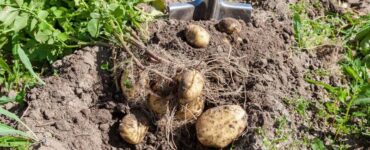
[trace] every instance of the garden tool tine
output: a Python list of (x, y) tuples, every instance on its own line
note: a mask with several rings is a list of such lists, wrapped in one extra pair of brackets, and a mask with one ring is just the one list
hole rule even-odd
[(224, 18), (230, 17), (243, 20), (246, 22), (250, 21), (252, 9), (252, 5), (244, 3), (240, 3), (226, 2), (222, 0), (193, 0), (195, 1), (184, 3), (180, 3), (170, 4), (168, 8), (169, 12), (169, 18), (173, 19), (186, 20), (207, 20), (214, 19), (218, 20)]

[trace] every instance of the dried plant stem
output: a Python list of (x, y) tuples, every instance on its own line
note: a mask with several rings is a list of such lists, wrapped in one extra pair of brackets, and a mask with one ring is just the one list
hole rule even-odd
[(147, 70), (154, 73), (167, 80), (171, 82), (175, 82), (172, 78), (168, 77), (165, 75), (161, 73), (157, 70), (145, 67), (132, 52), (126, 44), (122, 44), (123, 48), (122, 46), (123, 50), (125, 50), (127, 52), (134, 61), (137, 66), (142, 70)]
[(127, 39), (131, 42), (129, 43), (131, 43), (137, 47), (145, 51), (145, 55), (146, 54), (152, 58), (162, 63), (165, 63), (170, 64), (171, 62), (166, 59), (163, 58), (157, 55), (146, 47), (142, 42), (139, 41), (141, 40), (137, 38), (139, 38), (132, 30), (131, 33), (132, 36)]

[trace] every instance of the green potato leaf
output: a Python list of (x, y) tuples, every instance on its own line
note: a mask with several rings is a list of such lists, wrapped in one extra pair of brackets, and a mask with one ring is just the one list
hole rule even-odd
[(95, 38), (99, 36), (99, 23), (98, 19), (91, 19), (88, 23), (87, 27), (88, 31), (92, 37), (96, 37)]
[(28, 21), (29, 15), (25, 13), (20, 14), (22, 15), (16, 16), (14, 23), (13, 30), (16, 32), (18, 32), (24, 28), (27, 27), (28, 23)]

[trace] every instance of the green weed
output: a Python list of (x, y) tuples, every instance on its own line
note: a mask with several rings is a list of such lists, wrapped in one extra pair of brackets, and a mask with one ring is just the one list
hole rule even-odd
[(310, 104), (310, 101), (301, 97), (297, 97), (299, 98), (285, 98), (284, 101), (288, 106), (293, 106), (293, 109), (301, 116), (305, 118), (306, 116), (306, 111)]
[(293, 28), (295, 32), (295, 37), (297, 44), (298, 49), (313, 49), (322, 45), (335, 45), (339, 44), (343, 40), (337, 37), (341, 34), (334, 29), (338, 28), (343, 28), (347, 25), (340, 18), (334, 15), (329, 15), (312, 18), (310, 18), (307, 11), (310, 9), (321, 7), (320, 4), (316, 5), (310, 5), (305, 1), (301, 1), (296, 4), (289, 5), (293, 13)]
[(23, 126), (30, 132), (26, 133), (22, 131), (18, 130), (15, 129), (3, 123), (0, 123), (0, 147), (11, 148), (17, 149), (20, 150), (24, 150), (29, 149), (29, 148), (32, 143), (32, 141), (37, 141), (38, 139), (37, 137), (28, 126), (24, 123), (14, 114), (2, 108), (0, 108), (0, 115), (2, 115), (8, 118), (16, 121)]
[(0, 147), (7, 148), (13, 148), (19, 150), (27, 150), (31, 147), (29, 146), (33, 143), (30, 140), (25, 138), (13, 136), (3, 136), (1, 137), (0, 138)]
[(263, 137), (263, 143), (262, 143), (265, 149), (269, 149), (274, 150), (278, 149), (277, 145), (284, 142), (288, 140), (289, 136), (291, 136), (292, 131), (287, 128), (287, 124), (288, 122), (286, 117), (285, 116), (281, 116), (275, 120), (275, 127), (276, 127), (274, 131), (275, 136), (273, 137), (268, 137), (266, 134), (266, 133), (265, 129), (261, 128), (259, 128), (257, 129), (257, 133)]
[[(316, 115), (317, 119), (323, 119), (325, 124), (331, 127), (335, 130), (333, 141), (333, 145), (329, 145), (332, 148), (340, 149), (349, 147), (341, 142), (347, 135), (356, 135), (362, 137), (369, 137), (370, 127), (369, 121), (370, 117), (370, 79), (368, 67), (370, 55), (370, 16), (364, 16), (359, 18), (355, 18), (349, 13), (340, 15), (336, 14), (328, 14), (324, 16), (319, 16), (315, 18), (309, 18), (306, 9), (309, 8), (305, 2), (301, 2), (296, 5), (291, 6), (293, 13), (294, 11), (293, 24), (297, 46), (301, 49), (308, 49), (318, 47), (324, 45), (329, 45), (333, 44), (344, 47), (347, 51), (345, 59), (339, 62), (343, 73), (349, 82), (348, 84), (341, 87), (337, 87), (306, 77), (306, 82), (325, 88), (330, 94), (331, 100), (324, 103), (320, 102), (316, 106), (319, 111)], [(314, 140), (313, 148), (321, 149), (323, 145), (322, 142)], [(316, 72), (317, 75), (328, 75)]]
[(321, 140), (317, 138), (316, 138), (311, 141), (311, 145), (310, 145), (313, 150), (326, 150), (326, 148), (322, 140)]

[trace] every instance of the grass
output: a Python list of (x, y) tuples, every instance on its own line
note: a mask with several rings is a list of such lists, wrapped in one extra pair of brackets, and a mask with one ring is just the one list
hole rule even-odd
[[(24, 106), (24, 97), (25, 93), (28, 89), (37, 85), (43, 85), (40, 75), (50, 72), (56, 72), (49, 67), (55, 60), (73, 52), (73, 50), (86, 46), (92, 45), (96, 45), (120, 48), (129, 51), (129, 45), (142, 46), (140, 35), (138, 34), (143, 32), (142, 24), (154, 19), (154, 15), (161, 14), (156, 11), (149, 13), (143, 11), (136, 6), (141, 3), (149, 3), (151, 0), (126, 0), (122, 1), (112, 0), (81, 0), (69, 1), (47, 0), (0, 0), (0, 106), (9, 103), (19, 103), (21, 107)], [(37, 137), (33, 134), (23, 132), (1, 123), (0, 126), (0, 147), (5, 147), (17, 149), (27, 149), (33, 141), (37, 141)], [(0, 114), (19, 123), (29, 129), (17, 116), (5, 110), (0, 109)], [(152, 3), (161, 8), (163, 7), (160, 0), (157, 0)], [(104, 64), (100, 67), (105, 70), (109, 68), (108, 64)], [(15, 96), (8, 96), (10, 93), (16, 93)]]
[[(325, 147), (337, 149), (348, 148), (344, 141), (350, 137), (357, 137), (357, 140), (365, 140), (369, 138), (370, 126), (369, 122), (370, 120), (370, 82), (369, 78), (370, 38), (370, 16), (352, 17), (356, 15), (350, 13), (342, 14), (332, 14), (329, 12), (324, 16), (319, 16), (312, 18), (308, 17), (307, 9), (311, 9), (317, 7), (302, 1), (290, 7), (294, 13), (293, 18), (293, 23), (295, 34), (295, 38), (297, 42), (296, 47), (301, 50), (313, 50), (325, 45), (333, 45), (343, 47), (346, 51), (344, 59), (339, 62), (342, 72), (345, 76), (349, 84), (339, 87), (335, 87), (327, 83), (314, 80), (309, 76), (305, 77), (307, 82), (324, 88), (330, 94), (330, 101), (326, 102), (320, 102), (316, 106), (319, 111), (314, 119), (323, 120), (325, 124), (334, 129), (333, 137), (326, 133), (327, 137), (317, 137), (323, 140), (328, 139), (332, 139), (332, 144)], [(327, 76), (327, 72), (322, 70), (313, 70), (317, 76)], [(296, 104), (299, 111), (304, 106), (298, 103)]]
[(310, 105), (310, 101), (308, 101), (308, 100), (301, 97), (297, 97), (299, 98), (285, 98), (284, 101), (288, 106), (292, 106), (296, 113), (305, 118), (307, 117), (306, 114), (306, 112), (308, 108)]
[[(307, 10), (312, 9), (323, 9), (320, 4), (314, 5), (316, 4), (308, 4), (304, 1), (301, 1), (296, 4), (290, 6), (293, 11), (293, 26), (295, 33), (295, 37), (297, 44), (297, 48), (313, 49), (323, 44), (328, 45), (336, 45), (341, 42), (341, 38), (333, 38), (338, 36), (339, 33), (337, 32), (336, 28), (341, 28), (345, 27), (346, 23), (339, 18), (333, 15), (329, 15), (317, 17), (311, 19), (308, 14)], [(321, 2), (316, 2), (319, 3)]]

